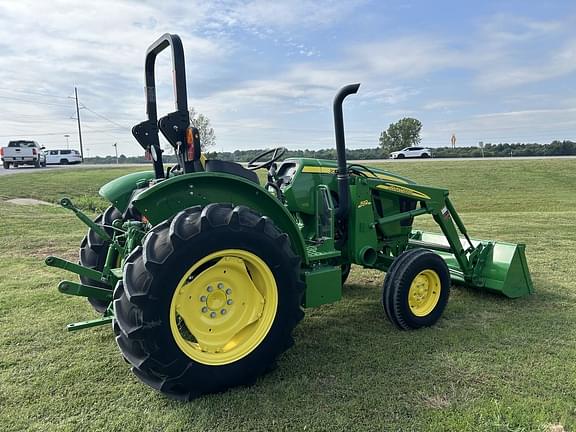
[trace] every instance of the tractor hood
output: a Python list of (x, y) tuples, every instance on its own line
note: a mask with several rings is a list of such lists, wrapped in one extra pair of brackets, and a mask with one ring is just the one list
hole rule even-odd
[[(337, 162), (333, 160), (316, 159), (306, 158), (292, 158), (285, 161), (296, 162), (299, 166), (301, 172), (307, 174), (328, 174), (335, 175), (337, 168)], [(372, 177), (403, 184), (415, 184), (415, 182), (409, 179), (373, 166), (369, 166), (369, 162), (360, 164), (352, 163), (348, 163), (348, 168), (353, 168), (364, 174), (368, 177)]]

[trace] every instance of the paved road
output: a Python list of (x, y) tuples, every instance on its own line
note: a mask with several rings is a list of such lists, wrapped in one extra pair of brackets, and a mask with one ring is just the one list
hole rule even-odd
[[(388, 159), (366, 160), (351, 160), (347, 162), (368, 164), (373, 163), (398, 163), (425, 162), (460, 161), (476, 161), (487, 162), (497, 160), (524, 160), (547, 159), (576, 159), (576, 156), (563, 156), (541, 157), (537, 156), (535, 157), (515, 157), (511, 158), (505, 157), (479, 158), (441, 158), (419, 159), (410, 159), (394, 160)], [(92, 168), (110, 168), (116, 166), (111, 164), (107, 165), (99, 164), (86, 164), (82, 165), (68, 165), (64, 166), (54, 165), (39, 169), (29, 166), (23, 166), (16, 169), (12, 169), (6, 170), (0, 167), (0, 176), (13, 174), (39, 172), (79, 168), (85, 169)], [(148, 167), (151, 168), (151, 164), (122, 164), (118, 167), (136, 167), (140, 166), (144, 168)]]
[[(16, 169), (12, 168), (6, 170), (0, 167), (0, 176), (6, 175), (26, 173), (42, 172), (49, 171), (53, 171), (67, 169), (76, 169), (83, 168), (81, 169), (98, 168), (111, 168), (117, 166), (112, 164), (104, 165), (106, 164), (86, 164), (82, 165), (49, 165), (45, 168), (35, 168), (31, 166), (22, 166)], [(117, 167), (134, 167), (141, 166), (144, 168), (152, 166), (149, 164), (122, 164)]]

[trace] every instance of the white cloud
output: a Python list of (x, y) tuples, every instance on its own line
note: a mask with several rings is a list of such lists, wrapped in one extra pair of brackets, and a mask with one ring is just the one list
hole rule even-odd
[(232, 23), (236, 23), (255, 28), (270, 28), (286, 30), (290, 30), (295, 28), (323, 26), (332, 24), (342, 19), (364, 1), (302, 0), (275, 1), (263, 0), (251, 0), (247, 1), (233, 1), (228, 12), (228, 20)]
[(434, 100), (436, 101), (429, 102), (423, 105), (422, 108), (424, 110), (444, 110), (444, 111), (469, 105), (472, 103), (470, 101), (460, 100)]
[[(570, 128), (572, 124), (567, 113), (533, 111), (551, 106), (540, 99), (513, 99), (512, 92), (527, 84), (566, 79), (576, 72), (576, 36), (569, 18), (546, 21), (496, 14), (464, 36), (421, 32), (416, 29), (388, 36), (379, 33), (372, 38), (349, 35), (327, 50), (328, 43), (336, 43), (327, 34), (338, 34), (340, 24), (353, 15), (364, 1), (297, 0), (281, 2), (259, 0), (169, 1), (160, 7), (152, 2), (102, 0), (94, 3), (57, 0), (50, 2), (26, 0), (0, 2), (0, 118), (4, 135), (30, 133), (75, 132), (74, 109), (70, 98), (75, 83), (79, 86), (81, 103), (127, 127), (123, 130), (82, 109), (86, 141), (95, 152), (108, 153), (113, 140), (119, 140), (127, 153), (140, 153), (128, 127), (144, 119), (143, 74), (144, 51), (153, 38), (167, 31), (181, 34), (186, 52), (190, 103), (211, 118), (219, 139), (229, 150), (237, 145), (254, 146), (292, 142), (294, 129), (304, 131), (308, 142), (331, 145), (331, 102), (336, 90), (345, 83), (362, 82), (360, 93), (350, 104), (350, 131), (359, 143), (371, 144), (370, 137), (389, 122), (406, 115), (435, 117), (425, 124), (426, 137), (441, 136), (454, 127), (469, 135), (471, 143), (489, 127), (494, 131), (509, 131), (518, 135), (526, 128), (542, 134), (546, 127)], [(158, 63), (159, 112), (172, 110), (169, 56), (160, 56)], [(524, 114), (474, 117), (470, 114), (474, 101), (492, 93), (496, 109)], [(456, 70), (467, 75), (456, 90), (438, 75), (450, 76)], [(569, 109), (575, 105), (551, 90), (545, 91), (557, 106)], [(55, 135), (44, 138), (47, 144), (61, 145), (63, 137)], [(16, 92), (37, 92), (64, 97), (59, 99)], [(544, 125), (531, 126), (540, 116), (550, 120)], [(532, 44), (547, 47), (533, 55)], [(467, 112), (456, 118), (455, 109)]]
[(460, 145), (476, 145), (478, 141), (498, 143), (503, 142), (549, 142), (554, 139), (567, 139), (574, 138), (571, 134), (576, 128), (576, 107), (557, 109), (543, 109), (496, 112), (477, 114), (454, 120), (431, 122), (425, 124), (423, 136), (428, 145), (445, 144), (453, 132), (457, 135)]

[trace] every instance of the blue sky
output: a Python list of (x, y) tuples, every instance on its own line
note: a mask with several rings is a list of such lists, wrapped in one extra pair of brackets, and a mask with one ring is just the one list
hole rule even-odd
[[(189, 104), (210, 118), (217, 137), (216, 150), (263, 148), (282, 145), (292, 149), (333, 147), (331, 100), (340, 85), (361, 81), (360, 93), (346, 101), (345, 117), (349, 147), (376, 147), (380, 132), (402, 117), (411, 116), (423, 121), (422, 143), (430, 147), (448, 145), (452, 132), (457, 135), (458, 145), (475, 145), (479, 142), (548, 142), (554, 139), (576, 139), (576, 1), (356, 1), (298, 0), (279, 2), (258, 0), (176, 1), (153, 2), (129, 1), (0, 1), (0, 143), (14, 137), (30, 137), (52, 148), (65, 146), (64, 134), (70, 134), (70, 146), (78, 146), (72, 98), (74, 84), (79, 88), (85, 145), (91, 155), (111, 154), (116, 141), (122, 153), (134, 155), (142, 152), (129, 133), (131, 126), (144, 119), (143, 56), (148, 44), (167, 31), (181, 35), (186, 51)], [(160, 113), (172, 110), (170, 62), (165, 55), (158, 63)]]

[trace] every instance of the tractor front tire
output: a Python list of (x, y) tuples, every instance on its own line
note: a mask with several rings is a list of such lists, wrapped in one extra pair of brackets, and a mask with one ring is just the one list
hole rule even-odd
[(343, 286), (346, 282), (350, 273), (351, 269), (351, 262), (341, 263), (341, 282)]
[[(79, 260), (81, 265), (95, 270), (102, 271), (105, 265), (109, 244), (91, 229), (90, 229), (83, 239), (80, 247)], [(98, 224), (103, 226), (105, 231), (112, 237), (113, 231), (111, 227), (114, 220), (122, 218), (122, 214), (115, 208), (111, 206), (106, 209), (104, 213), (98, 216), (94, 221)], [(88, 298), (89, 302), (96, 311), (103, 314), (109, 306), (109, 302), (103, 300), (92, 298)], [(80, 276), (80, 279), (83, 284), (111, 290), (114, 288), (99, 281), (92, 280), (84, 276)]]
[(126, 360), (131, 364), (133, 373), (143, 382), (171, 398), (189, 400), (202, 394), (220, 392), (235, 386), (252, 384), (258, 377), (274, 367), (277, 357), (293, 345), (292, 331), (304, 315), (300, 305), (305, 287), (300, 278), (300, 259), (291, 249), (289, 237), (278, 229), (271, 220), (246, 207), (226, 204), (210, 204), (205, 207), (193, 207), (180, 212), (175, 217), (156, 226), (147, 235), (142, 246), (135, 249), (126, 259), (123, 279), (114, 292), (114, 329), (118, 345)]
[(10, 163), (8, 162), (3, 162), (3, 167), (6, 171), (7, 170), (10, 168)]
[(442, 315), (448, 301), (450, 288), (450, 274), (447, 265), (439, 255), (427, 249), (412, 249), (404, 252), (394, 260), (385, 276), (382, 299), (382, 303), (387, 316), (392, 323), (400, 329), (405, 330), (415, 329), (434, 325)]

